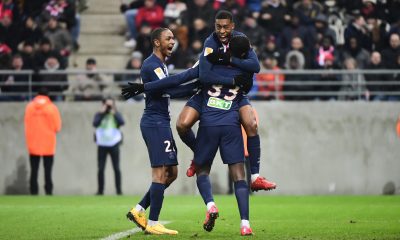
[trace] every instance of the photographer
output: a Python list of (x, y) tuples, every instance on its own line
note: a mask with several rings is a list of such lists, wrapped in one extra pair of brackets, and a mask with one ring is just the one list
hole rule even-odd
[(118, 195), (122, 195), (121, 186), (121, 176), (119, 164), (119, 146), (122, 141), (122, 133), (119, 128), (124, 125), (124, 121), (121, 114), (116, 110), (115, 101), (111, 98), (107, 98), (102, 101), (103, 105), (101, 111), (97, 112), (95, 116), (93, 121), (93, 125), (96, 129), (95, 134), (95, 141), (98, 146), (98, 188), (97, 195), (103, 195), (104, 187), (104, 173), (107, 154), (110, 155), (115, 175), (116, 192)]

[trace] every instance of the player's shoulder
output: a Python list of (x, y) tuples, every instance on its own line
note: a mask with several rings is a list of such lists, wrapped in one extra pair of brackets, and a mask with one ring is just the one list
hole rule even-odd
[(141, 70), (144, 71), (152, 71), (157, 68), (159, 68), (163, 65), (160, 64), (160, 62), (156, 56), (152, 54), (153, 55), (151, 55), (143, 61), (142, 67)]

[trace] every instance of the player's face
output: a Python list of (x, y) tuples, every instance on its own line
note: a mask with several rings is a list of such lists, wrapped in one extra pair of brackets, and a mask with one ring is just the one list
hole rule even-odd
[(161, 32), (160, 41), (160, 50), (163, 55), (168, 57), (171, 56), (173, 47), (174, 47), (175, 41), (173, 33), (169, 30), (168, 30)]
[(231, 34), (234, 28), (234, 23), (232, 22), (228, 19), (216, 19), (215, 22), (215, 32), (216, 32), (219, 39), (223, 44), (228, 44), (229, 40), (230, 40)]

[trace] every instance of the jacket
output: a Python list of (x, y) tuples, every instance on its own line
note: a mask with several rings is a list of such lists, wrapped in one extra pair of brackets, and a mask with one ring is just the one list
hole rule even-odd
[(61, 130), (61, 119), (59, 111), (57, 107), (51, 101), (47, 96), (42, 95), (38, 95), (28, 104), (25, 110), (25, 115), (24, 119), (25, 127), (25, 134), (27, 146), (29, 154), (42, 156), (53, 155), (55, 154), (56, 142), (56, 133)]

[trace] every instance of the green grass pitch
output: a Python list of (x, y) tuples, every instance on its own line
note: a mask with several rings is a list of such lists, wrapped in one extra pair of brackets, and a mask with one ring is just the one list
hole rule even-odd
[[(261, 196), (253, 195), (250, 199), (250, 221), (255, 235), (250, 238), (257, 239), (288, 239), (292, 240), (327, 239), (400, 239), (400, 196)], [(100, 239), (119, 232), (124, 232), (134, 228), (134, 224), (128, 221), (125, 216), (126, 212), (139, 200), (139, 196), (54, 196), (50, 197), (42, 196), (35, 197), (27, 196), (0, 196), (0, 239)], [(213, 231), (209, 233), (201, 229), (205, 213), (205, 207), (200, 196), (166, 196), (160, 218), (163, 221), (171, 221), (165, 226), (179, 231), (179, 236), (155, 236), (145, 235), (141, 232), (133, 233), (121, 239), (244, 239), (240, 236), (239, 229), (240, 223), (235, 196), (216, 196), (215, 200), (218, 206), (220, 214)]]

